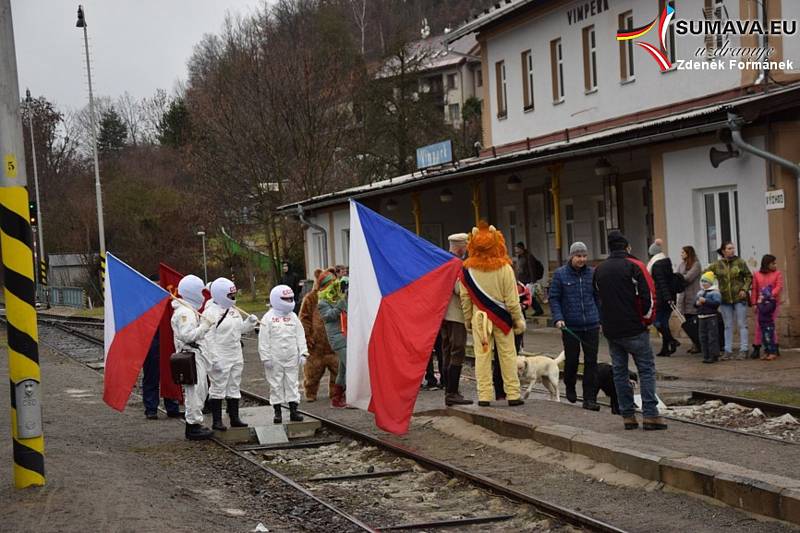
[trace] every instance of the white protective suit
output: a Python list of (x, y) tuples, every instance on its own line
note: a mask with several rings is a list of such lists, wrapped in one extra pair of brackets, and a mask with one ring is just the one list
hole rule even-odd
[(211, 363), (209, 375), (211, 383), (209, 394), (210, 399), (241, 398), (240, 385), (243, 366), (243, 355), (241, 341), (242, 334), (252, 331), (257, 323), (257, 316), (251, 315), (244, 319), (234, 307), (235, 301), (236, 287), (229, 279), (219, 278), (211, 284), (212, 301), (206, 304), (203, 315), (211, 324), (207, 339)]
[(285, 285), (278, 285), (272, 289), (270, 296), (271, 309), (265, 314), (261, 322), (258, 345), (260, 358), (264, 364), (266, 378), (270, 386), (270, 404), (275, 405), (291, 402), (300, 402), (298, 383), (298, 375), (299, 367), (304, 364), (308, 354), (305, 332), (301, 322), (294, 312), (294, 295), (292, 289)]
[(172, 301), (173, 312), (171, 323), (174, 339), (175, 351), (188, 350), (194, 352), (198, 380), (196, 385), (184, 385), (185, 419), (188, 424), (203, 424), (203, 418), (202, 409), (208, 392), (207, 371), (212, 366), (205, 348), (204, 339), (211, 325), (208, 321), (201, 318), (196, 311), (203, 303), (203, 283), (197, 276), (189, 275), (181, 279), (178, 285), (178, 293), (184, 303)]

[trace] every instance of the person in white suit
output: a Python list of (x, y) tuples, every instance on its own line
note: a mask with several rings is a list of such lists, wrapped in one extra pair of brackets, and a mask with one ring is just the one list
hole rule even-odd
[(271, 308), (262, 318), (259, 336), (259, 355), (264, 365), (266, 378), (270, 386), (270, 403), (274, 409), (274, 424), (282, 423), (281, 403), (288, 402), (291, 421), (302, 421), (303, 417), (298, 412), (300, 398), (298, 382), (298, 370), (305, 362), (308, 355), (308, 350), (303, 326), (297, 315), (293, 311), (295, 304), (294, 294), (291, 288), (286, 285), (278, 285), (270, 292), (270, 302)]
[(204, 302), (202, 280), (194, 275), (187, 275), (181, 279), (178, 285), (178, 295), (180, 299), (172, 302), (173, 312), (171, 324), (176, 352), (185, 351), (194, 351), (197, 377), (197, 385), (184, 385), (185, 417), (185, 437), (189, 440), (205, 440), (211, 438), (213, 434), (211, 430), (203, 425), (203, 405), (208, 391), (207, 372), (211, 366), (204, 339), (212, 324), (197, 312)]
[(219, 278), (211, 284), (212, 301), (206, 305), (203, 315), (212, 324), (207, 337), (212, 366), (209, 375), (211, 383), (209, 394), (213, 420), (212, 429), (223, 431), (228, 428), (222, 424), (222, 400), (226, 398), (226, 405), (231, 427), (248, 427), (239, 417), (239, 403), (241, 398), (240, 385), (244, 361), (241, 340), (242, 334), (252, 331), (259, 320), (254, 314), (244, 318), (235, 307), (236, 287), (233, 282), (225, 278)]

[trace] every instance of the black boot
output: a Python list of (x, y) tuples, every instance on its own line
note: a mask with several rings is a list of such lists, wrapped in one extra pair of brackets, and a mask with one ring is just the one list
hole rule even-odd
[(209, 401), (211, 409), (213, 421), (212, 425), (212, 429), (220, 431), (226, 431), (227, 427), (222, 423), (222, 399), (212, 399)]
[(273, 405), (274, 410), (274, 414), (273, 423), (276, 424), (281, 424), (282, 422), (282, 408), (280, 404), (276, 404), (278, 405)]
[(780, 356), (780, 348), (779, 344), (776, 343), (775, 346), (775, 355)]
[(188, 424), (188, 422), (185, 426), (185, 438), (188, 440), (207, 440), (213, 437), (213, 432), (208, 428), (199, 424)]
[(455, 365), (451, 364), (448, 368), (447, 377), (447, 386), (446, 390), (445, 403), (447, 406), (456, 405), (468, 405), (473, 403), (472, 401), (464, 398), (459, 392), (460, 375), (462, 370), (462, 365)]
[(303, 416), (298, 413), (298, 402), (289, 402), (290, 416), (290, 421), (295, 422), (303, 422)]
[(757, 359), (760, 357), (761, 345), (758, 345), (754, 344), (752, 350), (750, 354), (750, 359)]
[(233, 398), (226, 398), (226, 408), (229, 418), (231, 427), (248, 427), (248, 424), (244, 423), (239, 417), (239, 404), (240, 400)]
[(661, 334), (662, 344), (661, 350), (655, 356), (666, 357), (670, 356), (669, 347), (669, 342), (667, 337), (664, 333), (663, 328), (658, 327), (657, 331)]

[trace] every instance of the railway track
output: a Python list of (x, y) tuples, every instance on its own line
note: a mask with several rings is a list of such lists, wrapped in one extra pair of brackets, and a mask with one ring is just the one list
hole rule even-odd
[[(578, 512), (515, 490), (500, 482), (368, 434), (318, 415), (301, 411), (303, 415), (320, 421), (328, 434), (327, 438), (309, 440), (285, 446), (270, 447), (252, 446), (235, 447), (218, 439), (213, 439), (216, 444), (303, 495), (334, 515), (340, 528), (342, 520), (347, 522), (347, 529), (367, 531), (456, 528), (460, 531), (485, 530), (481, 525), (492, 524), (499, 528), (526, 529), (526, 524), (539, 523), (539, 529), (557, 531), (572, 528), (588, 531), (621, 533), (621, 529)], [(367, 480), (397, 478), (399, 483), (412, 487), (431, 482), (425, 473), (438, 472), (442, 477), (442, 487), (425, 490), (457, 490), (452, 487), (453, 480), (463, 485), (461, 490), (466, 494), (483, 493), (479, 501), (485, 506), (476, 509), (503, 508), (504, 512), (449, 518), (438, 517), (374, 526), (351, 510), (345, 510), (346, 502), (340, 503), (340, 498), (324, 498), (317, 495), (319, 483), (331, 486), (363, 483)], [(271, 452), (291, 453), (296, 450), (325, 446), (334, 448), (345, 439), (358, 444), (359, 448), (343, 447), (339, 453), (350, 454), (378, 449), (388, 464), (400, 460), (407, 467), (394, 470), (384, 468), (377, 471), (358, 474), (347, 473), (339, 475), (315, 476), (300, 480), (265, 463), (258, 454), (268, 448)], [(102, 339), (78, 328), (96, 327), (97, 321), (90, 321), (43, 317), (40, 325), (52, 328), (90, 345), (95, 352), (103, 343)], [(72, 352), (75, 346), (60, 347), (50, 341), (45, 341), (48, 346), (83, 363), (100, 373), (102, 369), (91, 365), (85, 356), (75, 356)], [(242, 390), (243, 395), (252, 402), (267, 406), (267, 399), (257, 394)], [(391, 517), (396, 500), (387, 500), (387, 514)], [(451, 509), (453, 515), (460, 513), (460, 509)], [(371, 508), (369, 514), (374, 515), (375, 511)]]
[(766, 414), (777, 416), (788, 414), (800, 418), (800, 407), (790, 405), (780, 404), (736, 396), (695, 390), (691, 392), (691, 400), (701, 402), (713, 400), (718, 400), (724, 403), (735, 403), (753, 409), (759, 409)]

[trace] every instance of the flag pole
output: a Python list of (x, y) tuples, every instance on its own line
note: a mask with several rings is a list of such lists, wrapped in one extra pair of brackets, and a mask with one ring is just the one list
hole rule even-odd
[(41, 412), (41, 375), (39, 361), (32, 236), (22, 126), (18, 111), (20, 102), (10, 0), (0, 0), (0, 158), (0, 204), (2, 208), (0, 218), (0, 236), (5, 287), (9, 376), (11, 388), (11, 419), (13, 446), (13, 474), (16, 488), (45, 485), (44, 464), (44, 443)]

